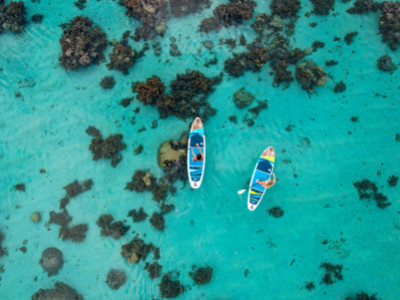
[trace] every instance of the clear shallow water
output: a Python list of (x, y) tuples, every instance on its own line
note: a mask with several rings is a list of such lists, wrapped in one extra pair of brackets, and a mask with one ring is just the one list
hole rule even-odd
[[(167, 199), (176, 209), (165, 216), (167, 229), (160, 233), (147, 222), (135, 223), (126, 215), (130, 209), (142, 207), (149, 214), (159, 210), (150, 193), (135, 193), (123, 189), (136, 169), (150, 169), (155, 176), (163, 175), (157, 164), (157, 149), (164, 140), (177, 137), (191, 125), (174, 117), (159, 120), (157, 129), (150, 129), (151, 123), (159, 117), (155, 107), (143, 106), (137, 99), (126, 109), (117, 104), (121, 99), (132, 95), (131, 83), (157, 75), (167, 84), (187, 68), (199, 70), (209, 77), (218, 75), (223, 69), (223, 62), (233, 52), (225, 45), (220, 46), (218, 40), (244, 34), (248, 43), (257, 37), (249, 23), (206, 35), (194, 33), (203, 18), (210, 16), (217, 2), (200, 14), (169, 20), (167, 34), (162, 40), (163, 54), (156, 58), (150, 51), (131, 68), (128, 76), (107, 69), (104, 63), (75, 71), (65, 71), (59, 64), (61, 28), (57, 24), (65, 23), (77, 15), (87, 15), (106, 32), (108, 40), (120, 40), (124, 31), (136, 28), (139, 23), (124, 15), (125, 9), (112, 1), (90, 2), (82, 12), (67, 2), (35, 3), (26, 0), (27, 18), (36, 13), (44, 13), (43, 24), (28, 24), (21, 35), (6, 33), (0, 35), (0, 105), (1, 109), (0, 126), (0, 228), (5, 236), (2, 244), (10, 254), (0, 258), (0, 265), (4, 266), (0, 289), (0, 299), (27, 299), (41, 288), (51, 289), (58, 280), (67, 283), (87, 299), (149, 299), (162, 297), (157, 285), (161, 279), (149, 279), (143, 262), (132, 266), (120, 255), (121, 245), (130, 241), (136, 231), (160, 248), (162, 272), (179, 271), (179, 280), (187, 288), (181, 299), (342, 299), (362, 291), (386, 299), (400, 299), (399, 186), (391, 187), (386, 182), (391, 174), (399, 176), (400, 143), (394, 140), (400, 126), (398, 98), (400, 83), (397, 70), (391, 75), (379, 71), (376, 66), (377, 58), (387, 53), (399, 64), (399, 50), (394, 52), (380, 42), (377, 25), (379, 14), (356, 16), (344, 13), (351, 4), (335, 3), (336, 16), (303, 16), (312, 9), (311, 3), (303, 1), (292, 42), (295, 47), (310, 47), (314, 40), (324, 41), (326, 46), (308, 57), (324, 67), (329, 76), (326, 84), (310, 96), (294, 81), (287, 90), (272, 87), (271, 69), (266, 64), (259, 73), (248, 73), (238, 79), (226, 75), (207, 100), (218, 112), (205, 123), (207, 138), (207, 169), (201, 189), (194, 191), (180, 183), (176, 194)], [(278, 181), (254, 213), (247, 211), (245, 196), (239, 197), (235, 191), (245, 188), (259, 154), (270, 144), (277, 150), (276, 174)], [(86, 223), (89, 227), (86, 239), (80, 245), (59, 239), (57, 225), (45, 226), (51, 210), (58, 211), (59, 200), (66, 194), (62, 187), (76, 180), (90, 179), (94, 182), (92, 189), (71, 200), (68, 210), (73, 219), (72, 225)], [(113, 169), (108, 160), (93, 161), (88, 147), (92, 138), (84, 132), (89, 125), (99, 128), (104, 137), (120, 132), (127, 147), (122, 152), (123, 160)], [(268, 99), (268, 109), (261, 112), (252, 128), (241, 122), (247, 110), (235, 108), (231, 95), (243, 86), (259, 100)], [(360, 201), (353, 183), (365, 178), (374, 181), (392, 205), (382, 211), (372, 202)], [(131, 230), (118, 240), (102, 237), (95, 220), (103, 213), (112, 214), (116, 220), (126, 220)], [(56, 276), (48, 277), (39, 263), (42, 251), (52, 245), (64, 253), (65, 264)], [(343, 280), (330, 285), (320, 284), (324, 271), (319, 266), (324, 262), (343, 265)], [(193, 265), (214, 267), (211, 283), (197, 287), (188, 275)], [(107, 272), (112, 268), (124, 270), (128, 282), (115, 292), (105, 284)], [(102, 90), (98, 83), (106, 75), (113, 75), (117, 83), (112, 90)], [(342, 37), (351, 31), (359, 31), (352, 45), (332, 41), (335, 36)], [(169, 36), (175, 36), (182, 56), (169, 57)], [(279, 205), (284, 211), (284, 217), (274, 219), (266, 210)], [(332, 87), (342, 79), (348, 87), (343, 94), (335, 94)], [(269, 12), (269, 1), (259, 1), (254, 13)], [(34, 210), (42, 213), (42, 221), (36, 225), (28, 219)], [(200, 44), (208, 38), (217, 46), (210, 52)], [(206, 69), (203, 64), (217, 55), (218, 64)], [(26, 192), (13, 191), (12, 186), (25, 182)], [(144, 147), (144, 152), (136, 157), (132, 152), (141, 143)], [(338, 66), (326, 67), (324, 61), (339, 60)], [(312, 280), (316, 287), (310, 292), (304, 286)], [(239, 121), (236, 126), (227, 119), (235, 114)], [(134, 49), (140, 49), (143, 43), (130, 41)], [(26, 253), (20, 252), (24, 240), (28, 240)], [(352, 116), (359, 116), (359, 123), (349, 121)], [(290, 124), (295, 125), (291, 133), (284, 129)], [(134, 126), (128, 121), (132, 116), (136, 116)], [(20, 92), (24, 98), (15, 98), (15, 92)], [(308, 26), (312, 22), (319, 23), (314, 29)], [(143, 125), (148, 130), (137, 133)], [(107, 60), (112, 47), (106, 49)], [(140, 114), (132, 113), (139, 106)], [(304, 143), (305, 136), (311, 144)]]

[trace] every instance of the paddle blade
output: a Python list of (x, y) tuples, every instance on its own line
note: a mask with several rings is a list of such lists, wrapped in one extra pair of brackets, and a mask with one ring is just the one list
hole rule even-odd
[(242, 189), (244, 190), (240, 190), (236, 193), (238, 193), (238, 195), (242, 195), (243, 193), (247, 191), (247, 189)]

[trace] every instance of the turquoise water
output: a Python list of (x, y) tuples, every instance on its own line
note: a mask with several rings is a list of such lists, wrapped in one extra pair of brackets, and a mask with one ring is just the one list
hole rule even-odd
[[(201, 189), (192, 191), (187, 183), (176, 182), (177, 192), (166, 199), (176, 208), (165, 216), (165, 230), (159, 233), (147, 220), (136, 224), (127, 215), (129, 210), (142, 207), (150, 215), (159, 209), (150, 192), (138, 193), (123, 189), (137, 169), (148, 169), (159, 178), (163, 173), (157, 162), (158, 147), (164, 140), (176, 139), (189, 128), (191, 120), (184, 121), (172, 116), (161, 120), (155, 107), (147, 106), (135, 99), (127, 109), (118, 104), (121, 99), (132, 96), (131, 83), (156, 75), (167, 85), (187, 69), (199, 70), (208, 77), (217, 76), (223, 69), (223, 61), (233, 54), (228, 46), (219, 44), (220, 38), (235, 38), (242, 33), (249, 43), (258, 36), (250, 26), (254, 20), (209, 34), (195, 33), (202, 18), (211, 16), (214, 8), (224, 2), (214, 1), (211, 7), (198, 14), (168, 21), (166, 35), (159, 39), (164, 51), (159, 58), (150, 51), (133, 66), (126, 77), (116, 70), (108, 70), (105, 63), (74, 71), (66, 71), (59, 65), (61, 28), (57, 25), (69, 22), (75, 15), (85, 15), (101, 26), (109, 41), (120, 40), (126, 30), (134, 30), (140, 23), (125, 16), (125, 8), (112, 1), (90, 1), (82, 12), (68, 1), (25, 1), (28, 20), (35, 13), (45, 14), (42, 24), (27, 24), (22, 34), (0, 33), (0, 230), (4, 235), (2, 247), (8, 249), (8, 255), (1, 257), (0, 299), (28, 299), (41, 288), (52, 289), (57, 281), (67, 283), (86, 299), (160, 299), (159, 278), (150, 280), (142, 262), (132, 266), (120, 254), (122, 245), (128, 243), (137, 234), (161, 249), (162, 275), (172, 271), (186, 289), (179, 299), (343, 299), (364, 292), (382, 299), (400, 299), (400, 219), (399, 185), (392, 187), (386, 182), (391, 175), (400, 176), (400, 142), (396, 142), (396, 134), (400, 133), (399, 69), (392, 74), (380, 72), (375, 61), (384, 54), (390, 55), (396, 63), (400, 63), (399, 50), (391, 51), (378, 34), (379, 14), (349, 15), (344, 11), (353, 5), (337, 1), (334, 12), (327, 16), (304, 15), (313, 8), (310, 2), (303, 0), (291, 44), (302, 49), (310, 46), (317, 39), (326, 45), (307, 57), (323, 67), (328, 76), (328, 82), (310, 95), (295, 81), (286, 89), (272, 87), (271, 67), (266, 64), (259, 73), (246, 72), (243, 77), (233, 78), (226, 74), (206, 100), (218, 111), (205, 124), (207, 139), (207, 165)], [(258, 156), (270, 144), (277, 151), (275, 169), (277, 183), (267, 194), (255, 212), (247, 211), (246, 196), (237, 196), (237, 190), (246, 188)], [(78, 244), (58, 238), (59, 225), (47, 225), (50, 211), (58, 211), (59, 201), (65, 194), (63, 187), (75, 180), (93, 179), (93, 188), (70, 200), (68, 211), (73, 218), (72, 225), (89, 224), (84, 242)], [(108, 160), (93, 161), (89, 147), (91, 139), (85, 132), (87, 126), (96, 126), (104, 136), (120, 133), (126, 146), (122, 160), (114, 169)], [(268, 100), (268, 110), (262, 110), (251, 128), (242, 122), (247, 110), (234, 106), (233, 95), (242, 86), (259, 100)], [(391, 206), (380, 210), (373, 201), (361, 201), (353, 183), (365, 179), (375, 182), (380, 192), (387, 196)], [(101, 236), (96, 221), (104, 213), (112, 214), (115, 220), (125, 220), (130, 230), (118, 240)], [(39, 263), (42, 251), (49, 247), (56, 247), (64, 253), (64, 264), (57, 275), (49, 277)], [(319, 266), (325, 262), (343, 266), (343, 279), (329, 285), (321, 283), (324, 270)], [(212, 281), (204, 285), (195, 285), (189, 274), (193, 265), (213, 267)], [(105, 282), (110, 268), (124, 271), (128, 281), (117, 290), (110, 289)], [(113, 75), (117, 83), (112, 90), (103, 90), (99, 85), (101, 78)], [(169, 56), (170, 36), (176, 37), (181, 56)], [(270, 13), (269, 1), (258, 1), (254, 16), (262, 12)], [(280, 219), (269, 215), (267, 210), (279, 205), (285, 213)], [(342, 79), (348, 86), (344, 93), (335, 94), (332, 89)], [(354, 31), (359, 32), (350, 46), (343, 43), (343, 36)], [(34, 224), (29, 218), (33, 211), (41, 212), (42, 220)], [(201, 45), (208, 38), (216, 45), (210, 52)], [(202, 65), (216, 55), (218, 63), (207, 68)], [(16, 191), (12, 188), (19, 183), (25, 183), (26, 192)], [(141, 143), (144, 148), (142, 155), (134, 155), (133, 151)], [(333, 59), (339, 61), (338, 65), (327, 67), (323, 62)], [(128, 41), (133, 48), (141, 49), (143, 42)], [(237, 115), (238, 125), (228, 121), (231, 115)], [(305, 287), (310, 281), (316, 285), (310, 292)], [(152, 120), (158, 120), (158, 128), (151, 129)], [(112, 47), (108, 46), (105, 53), (107, 60)], [(308, 25), (313, 22), (319, 23), (314, 29)], [(237, 47), (234, 52), (244, 51), (245, 47)], [(27, 248), (26, 254), (19, 250), (23, 245)], [(334, 36), (341, 37), (341, 41), (333, 42)], [(135, 115), (136, 125), (129, 121)], [(293, 131), (285, 130), (291, 123)], [(359, 122), (350, 121), (357, 115)], [(151, 253), (146, 261), (152, 262)], [(145, 125), (146, 131), (138, 132)], [(139, 106), (140, 113), (133, 112)]]

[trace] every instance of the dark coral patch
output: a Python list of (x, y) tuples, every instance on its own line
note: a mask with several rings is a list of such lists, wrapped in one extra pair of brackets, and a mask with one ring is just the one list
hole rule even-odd
[(170, 5), (171, 9), (171, 13), (177, 18), (191, 14), (201, 12), (203, 9), (210, 8), (211, 4), (211, 0), (169, 0)]
[(62, 282), (56, 282), (55, 285), (55, 289), (47, 289), (49, 290), (40, 289), (39, 291), (32, 295), (32, 300), (36, 300), (57, 299), (80, 300), (83, 300), (83, 298), (79, 293), (78, 295), (77, 291), (66, 284)]
[(134, 264), (141, 260), (145, 260), (150, 251), (155, 251), (155, 247), (150, 243), (151, 244), (146, 244), (143, 240), (138, 237), (135, 237), (127, 244), (122, 245), (122, 248), (121, 255), (126, 258), (126, 259), (129, 263)]
[(155, 261), (154, 262), (150, 264), (151, 263), (146, 263), (145, 268), (143, 269), (147, 270), (148, 273), (150, 278), (153, 279), (158, 278), (161, 274), (162, 266)]
[(114, 168), (122, 159), (122, 155), (118, 152), (125, 149), (126, 145), (122, 142), (123, 136), (122, 134), (111, 135), (104, 140), (99, 130), (92, 126), (89, 126), (86, 131), (86, 133), (94, 137), (91, 141), (89, 148), (93, 155), (92, 160), (96, 161), (101, 158), (106, 159), (111, 159), (111, 164)]
[(87, 230), (88, 230), (88, 225), (86, 224), (78, 224), (80, 225), (76, 225), (69, 228), (65, 227), (61, 227), (59, 231), (59, 236), (63, 241), (67, 240), (71, 240), (76, 243), (80, 243), (81, 242), (85, 239)]
[(113, 222), (114, 219), (112, 215), (108, 214), (102, 214), (98, 219), (96, 223), (101, 229), (101, 236), (107, 237), (110, 236), (116, 240), (120, 238), (122, 236), (129, 230), (130, 226), (125, 226), (122, 221)]
[(116, 82), (115, 81), (114, 77), (112, 76), (107, 76), (103, 78), (102, 79), (100, 83), (100, 86), (104, 89), (112, 89), (114, 86)]
[(189, 275), (194, 281), (195, 283), (199, 285), (206, 284), (210, 282), (212, 278), (213, 268), (209, 266), (208, 267), (196, 268), (194, 265), (193, 268), (193, 272), (190, 272)]
[(133, 222), (139, 222), (147, 218), (148, 214), (144, 212), (143, 208), (142, 207), (138, 210), (134, 209), (130, 211), (129, 210), (128, 216), (132, 217), (133, 218)]
[(390, 56), (386, 55), (382, 55), (377, 61), (377, 65), (378, 69), (384, 72), (393, 73), (398, 67), (398, 65), (394, 63), (393, 62)]
[(268, 210), (269, 215), (271, 215), (276, 218), (279, 218), (283, 216), (284, 215), (284, 211), (279, 207), (274, 207)]
[(74, 70), (81, 66), (84, 67), (93, 64), (99, 64), (104, 58), (103, 52), (107, 45), (106, 34), (100, 31), (100, 27), (96, 26), (93, 27), (93, 22), (88, 17), (76, 16), (71, 22), (64, 25), (64, 30), (62, 36), (59, 40), (62, 48), (62, 55), (59, 59), (60, 63), (67, 69)]
[(26, 13), (25, 5), (23, 1), (16, 2), (12, 1), (6, 6), (2, 7), (0, 0), (0, 34), (5, 32), (8, 30), (14, 33), (20, 33), (22, 32), (27, 21), (25, 17), (25, 11)]
[(141, 21), (140, 25), (136, 30), (134, 35), (134, 39), (138, 41), (138, 40), (143, 39), (145, 40), (152, 39), (158, 36), (163, 36), (166, 30), (167, 8), (168, 2), (164, 0), (154, 0), (150, 1), (134, 0), (122, 0), (118, 2), (127, 9), (126, 15), (134, 18)]
[(155, 228), (160, 231), (163, 231), (165, 227), (164, 213), (160, 213), (154, 212), (151, 217), (150, 220), (151, 225)]
[(322, 278), (321, 282), (328, 285), (332, 284), (338, 281), (339, 280), (343, 280), (343, 277), (342, 272), (343, 266), (341, 265), (334, 265), (330, 263), (322, 263), (319, 267), (325, 269), (325, 272)]
[(174, 298), (179, 296), (180, 294), (184, 292), (185, 288), (181, 284), (179, 280), (172, 280), (169, 274), (167, 274), (162, 277), (159, 287), (161, 292), (161, 296), (167, 298)]
[(394, 175), (392, 175), (388, 178), (388, 182), (389, 186), (393, 186), (392, 187), (396, 186), (398, 181), (399, 177)]
[(389, 199), (384, 195), (383, 194), (378, 192), (378, 188), (375, 183), (372, 182), (367, 179), (365, 179), (359, 182), (354, 182), (353, 185), (357, 188), (359, 195), (360, 200), (365, 199), (370, 199), (374, 200), (379, 208), (383, 209), (391, 205), (391, 203), (386, 201)]
[(111, 289), (116, 290), (120, 288), (126, 281), (126, 276), (124, 272), (120, 270), (111, 269), (108, 273), (107, 276), (106, 283)]
[(311, 1), (314, 6), (314, 10), (313, 12), (318, 15), (329, 15), (330, 10), (334, 10), (334, 6), (335, 0), (311, 0)]

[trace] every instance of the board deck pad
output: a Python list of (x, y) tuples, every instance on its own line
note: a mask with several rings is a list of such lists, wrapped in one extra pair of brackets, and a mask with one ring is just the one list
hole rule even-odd
[[(188, 176), (191, 187), (196, 189), (200, 187), (203, 178), (205, 165), (205, 156), (206, 156), (205, 149), (206, 151), (205, 144), (205, 136), (204, 127), (196, 129), (190, 131), (189, 139), (188, 144), (188, 162), (187, 160), (188, 168)], [(194, 157), (192, 151), (193, 146), (193, 151), (195, 155), (199, 154), (200, 152), (197, 146), (199, 146), (204, 156), (204, 158), (201, 162), (197, 160), (193, 161)], [(193, 124), (196, 122), (198, 118), (196, 118)], [(194, 125), (192, 125), (192, 129)]]
[[(266, 188), (256, 181), (266, 181), (270, 180), (274, 167), (275, 160), (275, 156), (265, 156), (261, 155), (258, 160), (255, 168), (253, 174), (252, 179), (250, 185), (248, 197), (248, 209), (252, 211), (255, 210), (260, 203), (265, 193)], [(264, 154), (269, 147), (268, 148), (262, 153)]]

